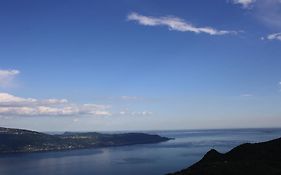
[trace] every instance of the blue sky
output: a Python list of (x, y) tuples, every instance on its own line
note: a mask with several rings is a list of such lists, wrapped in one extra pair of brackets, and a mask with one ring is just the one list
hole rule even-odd
[(167, 129), (268, 127), (280, 127), (281, 119), (281, 48), (281, 4), (279, 0), (218, 0), (214, 1), (200, 0), (144, 0), (140, 1), (134, 0), (111, 1), (105, 0), (63, 1), (12, 0), (0, 2), (0, 126), (33, 129), (42, 131), (53, 130), (134, 130)]

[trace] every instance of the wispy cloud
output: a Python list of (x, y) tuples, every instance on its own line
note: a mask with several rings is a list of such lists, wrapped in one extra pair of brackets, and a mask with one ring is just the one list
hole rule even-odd
[(281, 30), (281, 12), (280, 14), (281, 8), (281, 1), (279, 0), (260, 0), (256, 2), (254, 12), (255, 17), (271, 29), (280, 30)]
[(241, 97), (252, 97), (254, 95), (252, 94), (242, 94)]
[(251, 7), (251, 5), (257, 0), (232, 0), (232, 3), (242, 5), (243, 8), (247, 8)]
[(269, 40), (277, 40), (281, 41), (281, 31), (280, 33), (276, 33), (270, 34), (266, 37), (262, 37), (262, 40), (266, 39), (265, 38)]
[(236, 34), (239, 32), (235, 31), (223, 30), (218, 30), (211, 27), (199, 27), (192, 25), (194, 24), (189, 23), (182, 19), (177, 17), (169, 17), (171, 16), (165, 17), (157, 17), (147, 16), (141, 15), (135, 12), (128, 14), (127, 19), (130, 21), (137, 21), (140, 25), (151, 26), (166, 26), (171, 30), (183, 32), (191, 32), (199, 34), (199, 33), (203, 33), (211, 35), (221, 35), (232, 34)]
[(281, 29), (281, 12), (280, 14), (281, 8), (281, 1), (279, 0), (230, 0), (235, 4), (241, 4), (244, 8), (249, 10), (250, 14), (265, 25), (271, 29)]
[(143, 97), (135, 96), (121, 96), (122, 101), (123, 100), (134, 101), (139, 100), (143, 100), (144, 98)]
[[(230, 0), (235, 4), (241, 4), (245, 9), (249, 10), (249, 14), (264, 25), (265, 26), (269, 28), (270, 30), (281, 31), (281, 12), (280, 14), (281, 8), (281, 0)], [(281, 32), (279, 33), (275, 32), (277, 33), (273, 33), (266, 36), (261, 37), (261, 40), (281, 40)]]
[(6, 70), (0, 69), (0, 87), (9, 87), (13, 85), (13, 82), (14, 78), (21, 72), (18, 70)]
[[(66, 99), (59, 99), (53, 98), (47, 99), (25, 98), (17, 96), (7, 93), (0, 93), (0, 117), (7, 117), (5, 118), (14, 117), (69, 117), (75, 117), (76, 120), (80, 117), (85, 117), (108, 116), (116, 115), (123, 116), (148, 116), (152, 114), (152, 112), (146, 110), (140, 111), (132, 111), (127, 108), (123, 109), (115, 109), (115, 112), (112, 112), (113, 108), (111, 105), (91, 104), (92, 103), (84, 104), (79, 104), (70, 102)], [(136, 100), (141, 97), (122, 96), (126, 100)]]
[(68, 102), (68, 100), (64, 99), (46, 99), (40, 100), (33, 98), (25, 98), (19, 97), (6, 93), (0, 93), (0, 116), (57, 116), (106, 116), (111, 115), (110, 108), (111, 107), (107, 105), (87, 104), (77, 104)]
[(152, 115), (152, 112), (144, 110), (145, 111), (130, 111), (129, 109), (125, 109), (121, 111), (120, 110), (120, 115), (129, 116), (147, 116)]

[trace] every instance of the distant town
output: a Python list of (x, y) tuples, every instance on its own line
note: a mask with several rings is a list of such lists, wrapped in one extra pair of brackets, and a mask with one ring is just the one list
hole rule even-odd
[(170, 140), (170, 138), (162, 137), (161, 136), (142, 133), (135, 133), (113, 134), (105, 134), (94, 132), (83, 133), (67, 132), (60, 134), (52, 135), (33, 131), (17, 129), (5, 128), (0, 128), (0, 153), (7, 153), (30, 152), (53, 151), (67, 150), (89, 148), (94, 148), (116, 146), (132, 145), (137, 144), (141, 144), (156, 143)]

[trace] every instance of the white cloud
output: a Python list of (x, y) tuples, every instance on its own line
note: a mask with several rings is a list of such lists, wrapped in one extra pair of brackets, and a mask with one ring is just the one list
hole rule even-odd
[(233, 0), (231, 1), (235, 4), (239, 4), (242, 5), (243, 8), (248, 8), (257, 0)]
[(74, 118), (73, 121), (74, 122), (79, 122), (79, 119), (78, 118)]
[(281, 41), (281, 32), (279, 33), (275, 33), (271, 34), (266, 37), (268, 40), (277, 40)]
[(135, 96), (121, 96), (122, 101), (123, 100), (134, 101), (140, 100), (144, 100), (144, 98), (143, 97)]
[(148, 111), (143, 111), (139, 112), (132, 112), (132, 115), (136, 115), (145, 116), (152, 115), (152, 112)]
[(121, 113), (118, 114), (122, 115), (127, 116), (147, 116), (152, 115), (152, 112), (148, 111), (144, 110), (146, 111), (130, 111), (129, 109), (125, 109), (119, 112)]
[(43, 103), (52, 104), (59, 104), (68, 103), (68, 100), (64, 99), (49, 99), (42, 101)]
[(110, 108), (111, 107), (106, 105), (88, 104), (78, 104), (70, 103), (65, 99), (46, 99), (40, 100), (32, 98), (25, 98), (19, 97), (6, 93), (0, 93), (0, 115), (3, 116), (106, 116), (111, 115)]
[(17, 97), (7, 93), (0, 93), (0, 104), (5, 103), (16, 103), (29, 102), (27, 103), (31, 102), (35, 102), (38, 100), (30, 98), (25, 98)]
[(16, 76), (21, 72), (17, 70), (1, 70), (0, 68), (0, 87), (8, 87), (13, 85), (13, 81)]
[(144, 16), (134, 12), (128, 15), (127, 18), (130, 21), (137, 21), (139, 24), (147, 26), (165, 26), (169, 27), (170, 30), (173, 30), (183, 32), (184, 32), (205, 33), (211, 35), (219, 35), (231, 34), (235, 34), (239, 33), (235, 31), (222, 30), (218, 30), (211, 27), (197, 27), (187, 22), (180, 18), (174, 17), (158, 17)]
[(40, 105), (56, 105), (68, 103), (69, 102), (65, 99), (49, 99), (39, 100), (32, 98), (25, 98), (19, 97), (6, 93), (0, 93), (0, 106), (23, 106)]

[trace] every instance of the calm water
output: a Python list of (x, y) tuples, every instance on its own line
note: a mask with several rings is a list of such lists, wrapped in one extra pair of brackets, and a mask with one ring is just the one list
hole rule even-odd
[(176, 171), (188, 166), (199, 160), (209, 149), (214, 148), (221, 152), (225, 152), (238, 145), (245, 142), (259, 142), (281, 137), (281, 129), (242, 129), (238, 130), (199, 130), (177, 131), (167, 131), (149, 132), (175, 138), (175, 140), (171, 140), (167, 142), (156, 144), (130, 146), (109, 148), (97, 149), (78, 150), (61, 152), (35, 153), (23, 154), (16, 154), (0, 156), (0, 175), (84, 175), (109, 175), (113, 174), (132, 175), (162, 175), (166, 173)]

